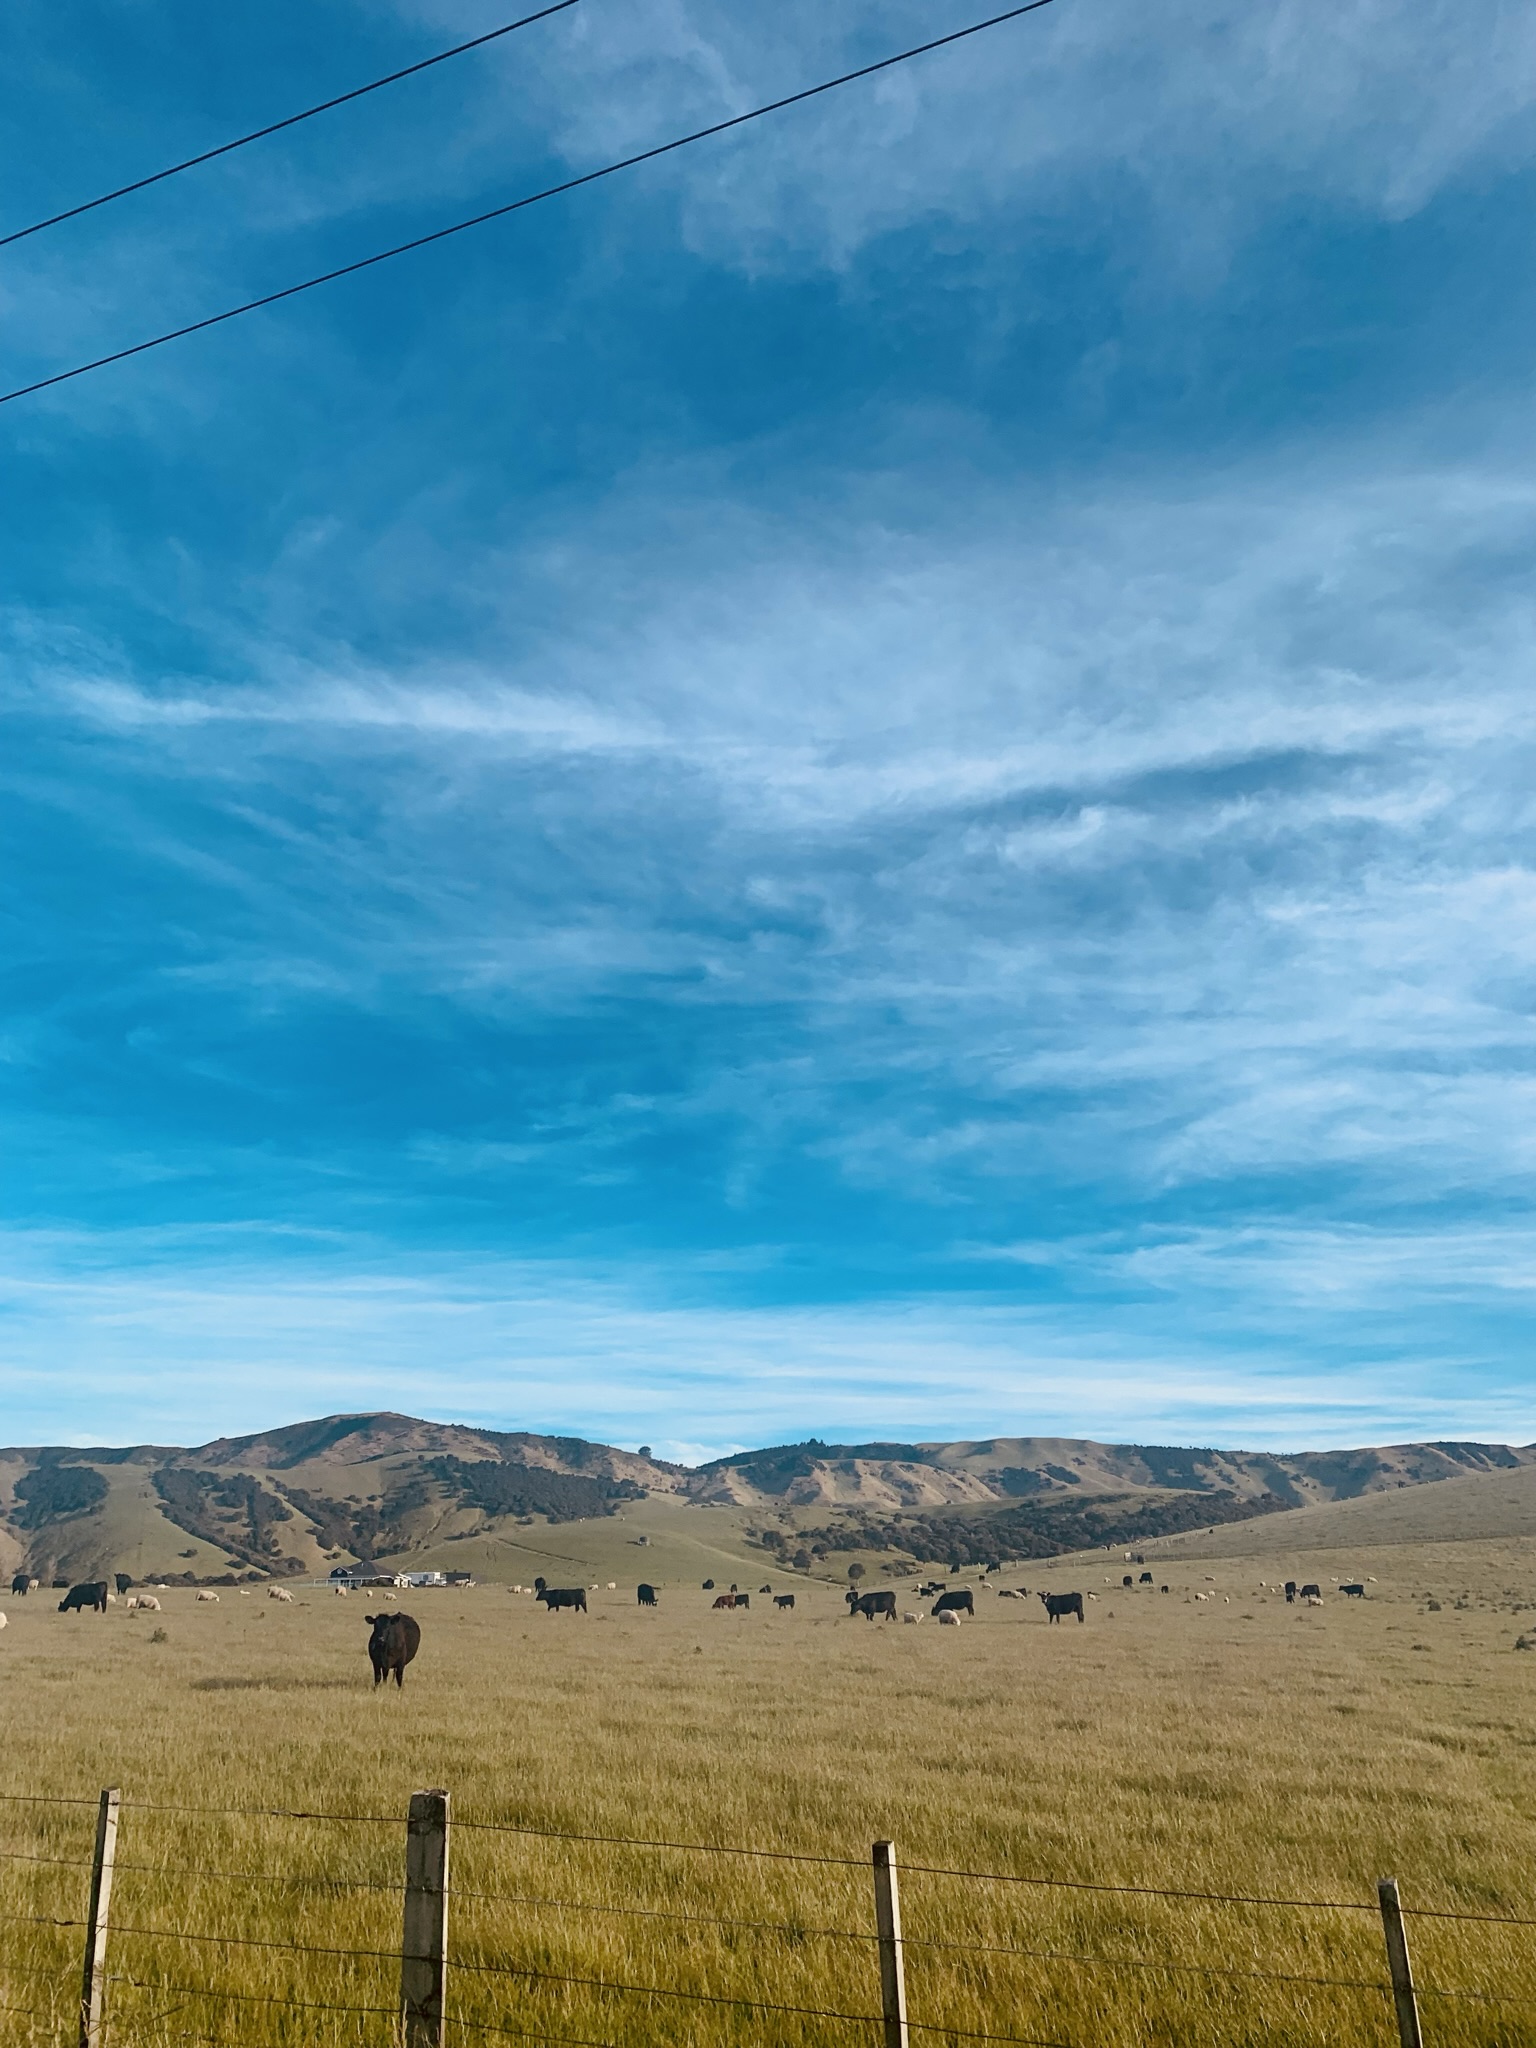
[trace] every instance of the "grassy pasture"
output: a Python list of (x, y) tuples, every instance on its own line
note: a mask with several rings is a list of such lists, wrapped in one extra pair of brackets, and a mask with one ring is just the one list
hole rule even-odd
[[(1533, 1545), (1512, 1539), (1155, 1562), (1172, 1593), (1122, 1592), (1118, 1558), (1021, 1567), (1003, 1582), (1094, 1590), (1088, 1625), (1047, 1626), (1039, 1603), (982, 1599), (974, 1626), (850, 1623), (833, 1588), (797, 1586), (798, 1613), (714, 1614), (696, 1581), (666, 1584), (658, 1613), (636, 1610), (632, 1584), (655, 1567), (637, 1550), (620, 1592), (594, 1594), (589, 1616), (550, 1615), (500, 1586), (400, 1596), (423, 1623), (424, 1646), (402, 1693), (373, 1694), (365, 1653), (367, 1598), (301, 1592), (292, 1608), (226, 1590), (217, 1607), (171, 1591), (161, 1616), (60, 1617), (46, 1595), (11, 1601), (0, 1647), (0, 1788), (84, 1799), (78, 1807), (0, 1803), (0, 2039), (29, 2044), (72, 2042), (81, 1934), (30, 1920), (81, 1918), (97, 1787), (124, 1787), (110, 2000), (114, 2043), (385, 2044), (391, 2021), (322, 2009), (393, 2006), (406, 1798), (438, 1783), (455, 1795), (452, 2038), (684, 2044), (875, 2042), (874, 2027), (758, 2011), (741, 1999), (867, 2015), (878, 2008), (868, 1844), (890, 1834), (903, 1863), (1101, 1883), (1371, 1903), (1378, 1875), (1397, 1874), (1409, 1905), (1536, 1918), (1536, 1655), (1514, 1651), (1536, 1591)], [(967, 2030), (1096, 2047), (1391, 2042), (1383, 1979), (1374, 1912), (1300, 1912), (920, 1875), (903, 1877), (911, 2013), (919, 2043)], [(1417, 1971), (1427, 1984), (1530, 2002), (1424, 1997), (1430, 2048), (1536, 2042), (1536, 1928), (1412, 1921)], [(776, 1849), (850, 1860), (822, 1865), (612, 1847), (485, 1831), (470, 1822)], [(529, 1971), (708, 1992), (718, 2005), (651, 2000), (469, 1967), (509, 1963)], [(1330, 1595), (1322, 1610), (1292, 1608), (1257, 1587), (1301, 1563)], [(178, 1806), (377, 1815), (380, 1822), (298, 1821), (153, 1810)], [(1334, 1597), (1330, 1578), (1371, 1574), (1367, 1602)], [(1270, 1982), (1249, 1971), (1343, 1983)]]

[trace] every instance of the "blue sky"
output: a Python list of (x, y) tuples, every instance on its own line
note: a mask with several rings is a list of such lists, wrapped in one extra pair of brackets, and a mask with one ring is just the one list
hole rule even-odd
[[(372, 1405), (705, 1453), (794, 1436), (1055, 1433), (1285, 1447), (1430, 1435), (1534, 1438), (1533, 738), (1536, 14), (1500, 2), (1058, 0), (1044, 12), (731, 136), (0, 412), (0, 817), (7, 873), (0, 1057), (0, 1328), (10, 1440), (177, 1440)], [(977, 18), (961, 4), (586, 0), (556, 20), (0, 254), (4, 384), (19, 384)], [(483, 0), (211, 10), (184, 0), (16, 0), (5, 16), (4, 224), (20, 225), (505, 19)]]

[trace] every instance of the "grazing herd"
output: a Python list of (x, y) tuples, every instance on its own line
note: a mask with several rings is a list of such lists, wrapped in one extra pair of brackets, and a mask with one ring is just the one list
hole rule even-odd
[[(397, 1690), (403, 1688), (404, 1668), (416, 1658), (421, 1644), (421, 1627), (409, 1613), (391, 1612), (363, 1617), (369, 1628), (368, 1651), (376, 1689), (393, 1676)], [(116, 1592), (106, 1578), (71, 1585), (58, 1605), (59, 1613), (106, 1612), (121, 1596), (127, 1611), (161, 1612), (161, 1599), (148, 1592), (130, 1593), (131, 1577), (115, 1574)], [(975, 1597), (972, 1587), (951, 1588), (936, 1580), (918, 1587), (920, 1597), (933, 1599), (930, 1615), (944, 1625), (957, 1626), (963, 1615), (975, 1618)], [(548, 1612), (588, 1612), (588, 1586), (552, 1587), (540, 1576), (531, 1588), (513, 1587), (515, 1593), (530, 1591)], [(893, 1589), (860, 1592), (851, 1586), (844, 1595), (849, 1618), (898, 1620), (897, 1598)], [(1038, 1592), (1050, 1625), (1070, 1616), (1082, 1625), (1086, 1619), (1084, 1595), (1076, 1590), (1062, 1593)], [(1286, 1602), (1317, 1606), (1324, 1601), (1319, 1583), (1287, 1580), (1282, 1587)], [(733, 1585), (712, 1600), (714, 1610), (750, 1610), (750, 1594)], [(784, 1615), (796, 1609), (795, 1593), (776, 1593), (765, 1583), (758, 1592), (771, 1597), (775, 1611)], [(11, 1579), (12, 1596), (23, 1597), (39, 1588), (39, 1579), (19, 1571)], [(637, 1605), (653, 1609), (660, 1605), (657, 1586), (643, 1582), (637, 1586)], [(1120, 1583), (1125, 1590), (1154, 1585), (1154, 1574), (1143, 1570), (1137, 1579), (1126, 1573)], [(1343, 1597), (1365, 1599), (1366, 1582), (1335, 1582)], [(267, 1599), (291, 1605), (294, 1595), (286, 1587), (268, 1586)], [(1028, 1598), (1028, 1588), (995, 1588), (998, 1598)], [(220, 1594), (204, 1587), (194, 1594), (197, 1603), (218, 1604)], [(922, 1615), (909, 1610), (899, 1617), (907, 1625), (921, 1621)], [(1212, 1592), (1195, 1592), (1197, 1602), (1216, 1598)], [(715, 1581), (704, 1580), (703, 1591), (715, 1593)]]

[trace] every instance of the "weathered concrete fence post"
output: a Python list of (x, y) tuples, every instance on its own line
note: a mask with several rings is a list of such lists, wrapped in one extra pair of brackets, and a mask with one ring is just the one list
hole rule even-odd
[(898, 1883), (894, 1845), (889, 1841), (877, 1841), (872, 1847), (885, 2048), (907, 2048), (909, 2043)]
[(79, 2048), (100, 2048), (104, 2038), (103, 2013), (107, 1938), (121, 1792), (117, 1787), (101, 1791), (93, 1858), (87, 1921), (80, 2010)]
[(400, 2036), (404, 2048), (442, 2048), (445, 2036), (445, 2007), (449, 1865), (449, 1792), (440, 1789), (419, 1792), (411, 1796), (408, 1817), (400, 1993)]
[(1422, 2048), (1422, 2034), (1397, 1883), (1395, 1879), (1385, 1878), (1377, 1883), (1401, 2048)]

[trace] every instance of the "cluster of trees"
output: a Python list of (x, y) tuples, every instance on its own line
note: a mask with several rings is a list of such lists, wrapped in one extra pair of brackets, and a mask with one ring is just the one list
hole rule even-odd
[(472, 1462), (445, 1455), (423, 1460), (423, 1475), (438, 1482), (451, 1499), (491, 1516), (545, 1516), (551, 1523), (613, 1515), (621, 1502), (646, 1498), (646, 1488), (631, 1481), (556, 1472), (542, 1467), (485, 1461)]
[(332, 1499), (295, 1487), (286, 1488), (288, 1502), (315, 1525), (317, 1539), (323, 1551), (344, 1550), (364, 1559), (404, 1549), (408, 1542), (407, 1517), (427, 1504), (431, 1495), (423, 1479), (415, 1476), (378, 1502)]
[[(1073, 1550), (1124, 1545), (1282, 1510), (1287, 1504), (1270, 1493), (1255, 1499), (1220, 1490), (1157, 1496), (1129, 1495), (1030, 1503), (969, 1512), (938, 1511), (883, 1519), (854, 1513), (836, 1523), (799, 1532), (797, 1539), (810, 1558), (855, 1550), (904, 1553), (915, 1560), (946, 1561), (951, 1568), (1060, 1555)], [(764, 1532), (758, 1537), (781, 1557), (790, 1542), (782, 1531)]]
[(192, 1468), (169, 1466), (155, 1470), (151, 1479), (167, 1518), (184, 1531), (255, 1565), (299, 1568), (299, 1561), (284, 1557), (277, 1529), (292, 1518), (290, 1509), (251, 1475), (243, 1473), (212, 1473)]
[(826, 1556), (826, 1547), (819, 1541), (813, 1544), (797, 1531), (792, 1533), (771, 1525), (761, 1530), (748, 1528), (743, 1533), (748, 1541), (761, 1544), (780, 1564), (804, 1571)]
[(101, 1474), (89, 1467), (58, 1462), (56, 1455), (46, 1458), (16, 1482), (15, 1493), (18, 1505), (12, 1519), (19, 1530), (38, 1530), (55, 1519), (92, 1512), (107, 1498), (108, 1486)]

